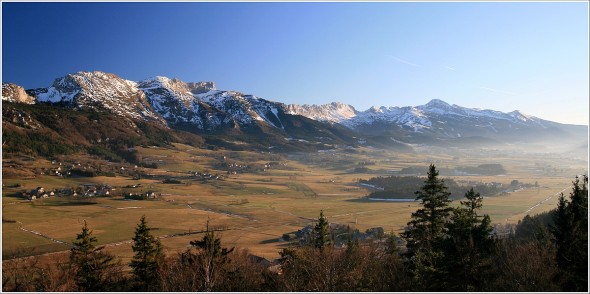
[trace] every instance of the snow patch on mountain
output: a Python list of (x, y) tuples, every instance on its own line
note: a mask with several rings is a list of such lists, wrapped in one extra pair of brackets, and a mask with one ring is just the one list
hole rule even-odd
[(303, 104), (305, 105), (290, 104), (286, 106), (286, 113), (294, 115), (301, 115), (309, 118), (315, 120), (334, 123), (342, 123), (351, 119), (357, 116), (357, 111), (353, 106), (337, 102), (333, 102), (329, 104), (319, 105), (312, 104), (314, 105)]
[(61, 91), (53, 87), (49, 87), (51, 88), (37, 90), (36, 100), (40, 102), (44, 102), (57, 103), (61, 102), (72, 103), (75, 97), (80, 91), (80, 89), (67, 89), (63, 87)]
[(416, 108), (425, 113), (444, 115), (445, 115), (452, 114), (450, 113), (456, 114), (460, 113), (460, 109), (454, 106), (452, 106), (445, 102), (441, 100), (437, 99), (433, 99), (426, 104), (421, 106), (417, 106)]
[(186, 84), (178, 79), (170, 79), (166, 77), (157, 76), (157, 77), (147, 79), (139, 82), (138, 87), (145, 95), (150, 104), (155, 111), (168, 121), (175, 123), (192, 121), (192, 122), (200, 125), (203, 123), (199, 120), (194, 120), (191, 114), (198, 112), (199, 106), (195, 98)]
[(196, 98), (218, 110), (226, 115), (224, 122), (227, 123), (234, 121), (240, 125), (245, 125), (253, 123), (255, 121), (267, 123), (275, 128), (285, 128), (279, 118), (279, 110), (283, 104), (265, 100), (252, 95), (246, 95), (242, 93), (234, 91), (228, 91), (212, 90), (202, 94), (195, 95)]

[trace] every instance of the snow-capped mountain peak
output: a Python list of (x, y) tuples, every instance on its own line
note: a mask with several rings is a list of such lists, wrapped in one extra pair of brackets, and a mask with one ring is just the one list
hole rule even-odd
[(463, 111), (463, 107), (455, 105), (451, 105), (439, 99), (433, 99), (424, 105), (416, 106), (416, 108), (420, 109), (422, 112), (432, 114), (447, 115), (451, 114), (456, 115), (464, 115)]
[(424, 105), (423, 104), (423, 108), (436, 109), (451, 109), (455, 106), (452, 106), (446, 102), (442, 100), (438, 99), (433, 99)]
[(158, 116), (154, 113), (144, 95), (137, 87), (137, 83), (123, 79), (113, 74), (96, 71), (90, 72), (80, 71), (54, 80), (53, 85), (47, 88), (36, 89), (28, 91), (39, 102), (60, 103), (79, 108), (88, 108), (108, 110), (119, 115), (139, 119), (158, 119)]
[[(30, 90), (18, 97), (33, 98), (38, 102), (55, 103), (76, 108), (88, 108), (108, 111), (128, 118), (157, 121), (168, 126), (204, 132), (234, 129), (268, 130), (272, 129), (285, 130), (302, 124), (301, 119), (290, 115), (301, 115), (313, 120), (337, 124), (363, 135), (374, 134), (379, 135), (398, 136), (397, 141), (410, 141), (414, 138), (430, 137), (439, 140), (485, 135), (494, 138), (512, 132), (523, 132), (530, 129), (540, 129), (549, 130), (557, 124), (524, 114), (518, 110), (507, 113), (491, 110), (464, 107), (450, 104), (440, 99), (433, 99), (424, 105), (412, 106), (374, 106), (364, 111), (358, 111), (353, 106), (338, 102), (321, 105), (301, 105), (293, 104), (287, 105), (235, 91), (218, 90), (213, 82), (185, 82), (179, 79), (157, 76), (136, 82), (124, 79), (112, 74), (96, 71), (94, 72), (79, 72), (56, 79), (50, 87)], [(25, 102), (4, 93), (18, 93), (18, 86), (3, 85), (3, 100)], [(315, 127), (308, 126), (305, 132), (313, 132)]]
[(507, 114), (514, 118), (520, 121), (524, 122), (537, 121), (536, 117), (529, 115), (525, 114), (518, 110), (516, 110), (509, 113)]

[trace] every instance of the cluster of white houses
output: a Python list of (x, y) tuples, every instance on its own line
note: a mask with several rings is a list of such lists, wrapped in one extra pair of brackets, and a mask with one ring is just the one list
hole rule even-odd
[(110, 186), (106, 184), (81, 184), (76, 188), (67, 188), (51, 190), (47, 190), (42, 187), (38, 187), (33, 189), (29, 192), (22, 192), (22, 197), (31, 200), (54, 197), (73, 196), (95, 197), (96, 196), (108, 196), (114, 189)]
[(194, 175), (194, 177), (198, 180), (223, 180), (224, 178), (224, 176), (219, 174), (203, 173), (199, 172), (195, 172)]

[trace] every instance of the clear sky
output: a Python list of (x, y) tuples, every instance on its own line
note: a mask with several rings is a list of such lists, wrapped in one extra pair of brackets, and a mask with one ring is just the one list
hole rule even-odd
[(47, 87), (58, 77), (74, 72), (99, 70), (114, 73), (124, 78), (137, 81), (158, 75), (189, 81), (215, 81), (219, 90), (235, 90), (283, 103), (322, 104), (337, 101), (350, 104), (361, 111), (373, 106), (398, 106), (421, 105), (435, 98), (462, 106), (507, 111), (518, 110), (542, 118), (565, 123), (588, 124), (589, 117), (588, 2), (524, 2), (366, 3), (10, 3), (2, 2), (2, 81), (20, 84), (26, 88)]

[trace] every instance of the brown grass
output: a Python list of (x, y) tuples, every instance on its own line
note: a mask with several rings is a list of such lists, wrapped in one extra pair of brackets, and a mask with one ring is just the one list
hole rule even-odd
[[(527, 183), (539, 182), (541, 188), (521, 191), (505, 196), (488, 197), (484, 201), (483, 212), (491, 215), (493, 223), (515, 223), (525, 215), (550, 210), (556, 206), (557, 197), (547, 198), (567, 188), (574, 176), (557, 176), (533, 169), (540, 165), (562, 166), (570, 171), (583, 169), (583, 164), (562, 163), (557, 159), (540, 156), (525, 158), (515, 155), (507, 155), (492, 157), (463, 157), (441, 154), (399, 154), (362, 148), (358, 154), (317, 155), (316, 160), (338, 158), (338, 168), (284, 159), (280, 160), (288, 163), (289, 170), (272, 169), (262, 172), (232, 175), (224, 181), (204, 183), (192, 180), (183, 180), (183, 184), (162, 184), (161, 181), (144, 179), (136, 181), (124, 176), (68, 179), (41, 175), (34, 179), (8, 179), (7, 184), (20, 183), (23, 187), (3, 189), (3, 217), (21, 222), (26, 229), (37, 231), (56, 239), (71, 242), (80, 231), (85, 219), (101, 244), (109, 244), (108, 250), (127, 260), (132, 255), (130, 240), (141, 216), (145, 214), (154, 234), (161, 236), (202, 230), (208, 219), (212, 225), (227, 228), (222, 234), (222, 242), (229, 247), (247, 248), (253, 253), (270, 259), (278, 257), (278, 252), (285, 244), (279, 240), (282, 234), (295, 231), (313, 222), (322, 210), (330, 222), (338, 223), (364, 230), (373, 227), (383, 227), (386, 232), (400, 233), (419, 204), (411, 202), (396, 203), (363, 201), (359, 199), (369, 193), (366, 189), (353, 185), (356, 179), (390, 174), (392, 170), (413, 166), (423, 167), (425, 171), (432, 161), (440, 167), (449, 167), (501, 162), (508, 171), (508, 175), (499, 177), (479, 176), (458, 177), (463, 180), (493, 181), (507, 183), (514, 179)], [(144, 189), (160, 191), (163, 196), (161, 201), (125, 201), (120, 198), (93, 198), (94, 205), (58, 205), (64, 199), (51, 199), (28, 202), (10, 196), (19, 191), (42, 186), (48, 189), (61, 188), (90, 182), (105, 183), (118, 187), (141, 182)], [(252, 152), (236, 152), (204, 150), (177, 143), (174, 149), (137, 147), (138, 152), (146, 162), (155, 161), (159, 166), (158, 173), (171, 176), (186, 175), (188, 171), (225, 172), (217, 169), (221, 156), (242, 155), (245, 162), (250, 158), (253, 163), (264, 163), (271, 156)], [(47, 239), (22, 231), (14, 224), (3, 224), (3, 255), (26, 247), (53, 251), (65, 249)], [(183, 251), (190, 240), (199, 239), (201, 235), (188, 235), (161, 239), (168, 253)], [(349, 172), (361, 160), (373, 160), (376, 164), (368, 166), (372, 171), (383, 171), (376, 174), (355, 174)], [(294, 186), (305, 187), (316, 194), (313, 198)], [(39, 161), (38, 164), (51, 166), (51, 162)]]

